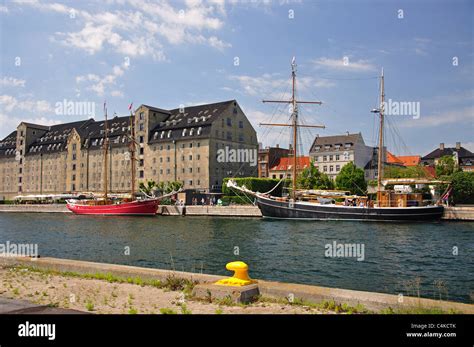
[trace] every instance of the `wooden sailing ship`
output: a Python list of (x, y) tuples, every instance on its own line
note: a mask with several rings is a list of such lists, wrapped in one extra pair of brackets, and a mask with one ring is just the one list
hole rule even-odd
[(290, 127), (293, 133), (292, 138), (292, 156), (293, 160), (291, 180), (292, 187), (288, 197), (275, 197), (270, 194), (253, 192), (243, 187), (238, 187), (232, 180), (228, 180), (228, 186), (239, 191), (255, 196), (257, 204), (264, 218), (315, 220), (346, 220), (369, 221), (423, 221), (440, 219), (443, 213), (443, 206), (438, 204), (424, 206), (418, 195), (411, 196), (407, 193), (396, 193), (383, 189), (383, 155), (384, 141), (383, 137), (384, 117), (384, 74), (382, 69), (380, 84), (380, 108), (371, 111), (379, 114), (380, 122), (378, 150), (377, 196), (375, 202), (369, 201), (367, 197), (353, 196), (345, 192), (327, 191), (314, 194), (305, 194), (297, 189), (297, 150), (298, 128), (303, 127), (324, 128), (324, 125), (303, 125), (298, 123), (298, 104), (321, 104), (321, 101), (297, 101), (295, 96), (296, 80), (296, 63), (294, 57), (292, 63), (292, 95), (290, 100), (264, 100), (264, 102), (273, 102), (290, 104), (292, 108), (292, 119), (291, 124), (272, 124), (264, 123), (260, 125)]
[(71, 199), (67, 201), (67, 208), (75, 214), (94, 215), (155, 215), (159, 204), (159, 200), (164, 197), (157, 198), (135, 199), (135, 180), (136, 160), (135, 156), (136, 148), (136, 142), (134, 134), (134, 120), (130, 104), (130, 126), (128, 144), (131, 163), (131, 185), (130, 198), (126, 198), (118, 200), (111, 199), (108, 194), (108, 154), (109, 148), (108, 129), (107, 110), (104, 104), (105, 123), (104, 121), (104, 141), (103, 145), (104, 161), (104, 189), (103, 198), (90, 199), (84, 200), (77, 200)]

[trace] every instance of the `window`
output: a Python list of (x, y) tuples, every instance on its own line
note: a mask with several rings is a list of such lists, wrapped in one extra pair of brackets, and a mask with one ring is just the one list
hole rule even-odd
[(332, 164), (329, 168), (329, 171), (332, 172), (333, 172), (333, 168)]
[(323, 172), (327, 172), (327, 166), (324, 166), (323, 168)]
[(75, 161), (76, 159), (76, 155), (74, 152), (72, 155), (72, 160)]
[(183, 161), (185, 160), (185, 156), (183, 155), (181, 158), (182, 162)]
[(170, 162), (170, 157), (167, 157), (167, 162)]
[(189, 160), (192, 160), (192, 155), (189, 155)]
[(340, 170), (340, 165), (336, 165), (336, 172), (339, 172)]
[(329, 155), (329, 161), (333, 161), (333, 155)]
[(76, 144), (73, 144), (72, 146), (72, 150), (76, 150)]
[(189, 173), (192, 173), (193, 171), (193, 169), (191, 168), (189, 168)]
[(72, 181), (75, 181), (76, 180), (76, 176), (74, 173), (72, 176)]
[(339, 161), (340, 160), (340, 156), (338, 153), (335, 157), (336, 161)]
[(139, 151), (140, 155), (143, 155), (144, 153), (144, 148), (142, 147), (141, 146)]
[(197, 155), (197, 160), (200, 160), (200, 154)]
[(139, 172), (139, 178), (144, 178), (144, 172), (145, 171), (141, 170)]
[(140, 159), (139, 162), (139, 166), (142, 166), (140, 167), (144, 166), (144, 159)]
[(239, 134), (239, 142), (243, 142), (244, 141), (244, 137), (243, 134)]
[(75, 171), (76, 169), (76, 164), (72, 164), (72, 170)]
[(243, 121), (239, 121), (239, 128), (243, 129), (241, 128), (245, 127), (243, 125)]
[(327, 161), (327, 156), (323, 156), (323, 161)]
[(189, 185), (192, 186), (193, 185), (193, 181), (191, 180), (189, 180)]
[(232, 133), (231, 132), (227, 132), (227, 140), (232, 141)]
[(139, 142), (142, 143), (144, 143), (144, 136), (140, 136), (139, 138)]
[(140, 112), (139, 116), (139, 120), (144, 120), (144, 112)]
[(232, 126), (232, 119), (231, 118), (227, 118), (227, 126)]

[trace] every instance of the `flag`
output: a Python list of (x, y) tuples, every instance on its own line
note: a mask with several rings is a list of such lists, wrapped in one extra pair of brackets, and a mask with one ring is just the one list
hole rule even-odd
[(292, 63), (290, 64), (295, 65), (296, 59), (295, 55), (294, 57), (293, 55), (292, 62)]
[(133, 102), (129, 105), (128, 109), (131, 111), (133, 106)]
[(448, 200), (452, 190), (452, 188), (451, 188), (443, 195), (442, 199), (443, 201), (447, 201)]

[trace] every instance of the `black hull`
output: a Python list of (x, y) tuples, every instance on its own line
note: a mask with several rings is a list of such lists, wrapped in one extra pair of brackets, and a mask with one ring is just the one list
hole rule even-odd
[(327, 205), (312, 204), (297, 202), (290, 206), (290, 202), (283, 202), (261, 197), (257, 197), (257, 203), (263, 216), (267, 218), (288, 219), (315, 220), (346, 220), (369, 221), (431, 221), (440, 219), (443, 214), (444, 206), (406, 207), (408, 208), (374, 208)]

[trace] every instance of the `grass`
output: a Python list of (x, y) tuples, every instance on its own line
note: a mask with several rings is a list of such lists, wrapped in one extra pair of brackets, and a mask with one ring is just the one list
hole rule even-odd
[(180, 304), (181, 312), (183, 314), (192, 314), (192, 312), (187, 308), (186, 304)]
[(446, 311), (440, 308), (430, 308), (418, 306), (419, 307), (398, 308), (394, 309), (390, 307), (382, 310), (379, 312), (382, 314), (456, 314), (460, 313), (453, 309)]
[(167, 308), (162, 308), (159, 310), (161, 314), (167, 314), (169, 315), (174, 314), (172, 315), (177, 314), (177, 312), (171, 309)]
[(138, 313), (137, 309), (136, 309), (132, 307), (131, 307), (128, 312), (130, 314), (137, 314)]
[(154, 279), (144, 279), (140, 277), (123, 277), (114, 275), (111, 273), (80, 273), (68, 271), (63, 272), (54, 270), (45, 270), (32, 267), (18, 266), (13, 266), (11, 270), (27, 270), (33, 272), (39, 273), (43, 276), (54, 275), (77, 278), (103, 280), (112, 283), (126, 283), (143, 286), (150, 286), (162, 289), (166, 289), (172, 291), (183, 291), (186, 295), (190, 295), (195, 285), (199, 283), (198, 281), (193, 281), (177, 277), (173, 275), (168, 276), (164, 282)]
[(94, 304), (90, 301), (88, 301), (85, 306), (88, 311), (94, 311)]

